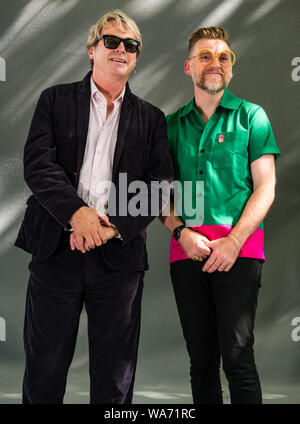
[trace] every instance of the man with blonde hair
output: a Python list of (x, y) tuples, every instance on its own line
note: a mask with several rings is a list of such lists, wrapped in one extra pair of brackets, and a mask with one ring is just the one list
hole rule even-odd
[[(184, 64), (185, 74), (192, 78), (195, 96), (189, 103), (167, 117), (170, 149), (174, 167), (175, 179), (181, 181), (183, 189), (182, 196), (172, 208), (181, 212), (179, 217), (174, 213), (160, 219), (173, 234), (170, 252), (171, 276), (181, 323), (190, 359), (190, 371), (193, 399), (195, 403), (223, 403), (220, 376), (220, 360), (228, 380), (232, 403), (262, 403), (261, 387), (253, 353), (254, 336), (253, 332), (258, 293), (261, 282), (262, 264), (265, 260), (263, 248), (263, 221), (275, 197), (275, 172), (274, 159), (280, 155), (270, 123), (263, 109), (259, 106), (241, 99), (229, 92), (227, 87), (233, 75), (232, 71), (235, 60), (235, 53), (231, 51), (229, 37), (224, 29), (216, 27), (198, 29), (190, 36), (189, 55)], [(195, 206), (193, 210), (187, 211), (181, 206), (181, 198), (191, 197)], [(184, 182), (194, 183), (191, 191), (187, 192)]]
[[(121, 11), (117, 10), (104, 15), (90, 30), (87, 46), (92, 69), (82, 81), (48, 88), (41, 95), (34, 114), (24, 152), (24, 171), (25, 179), (33, 193), (28, 200), (24, 219), (16, 242), (17, 246), (32, 254), (32, 259), (29, 265), (30, 275), (28, 286), (24, 332), (26, 364), (23, 386), (23, 403), (62, 403), (66, 386), (67, 373), (73, 357), (81, 311), (84, 303), (88, 320), (90, 387), (91, 403), (131, 403), (136, 365), (140, 326), (141, 306), (144, 273), (148, 266), (146, 248), (146, 227), (155, 217), (151, 213), (134, 215), (128, 211), (132, 194), (128, 194), (128, 185), (139, 178), (148, 189), (151, 198), (151, 181), (172, 180), (172, 168), (168, 150), (167, 131), (164, 114), (157, 108), (132, 94), (127, 82), (142, 48), (141, 34), (135, 22)], [(109, 183), (110, 190), (102, 190), (104, 183)]]

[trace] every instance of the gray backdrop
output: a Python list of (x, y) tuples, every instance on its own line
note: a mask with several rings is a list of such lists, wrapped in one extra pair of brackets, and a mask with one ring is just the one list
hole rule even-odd
[[(300, 352), (299, 257), (299, 134), (300, 44), (299, 40), (300, 2), (296, 0), (131, 0), (127, 1), (79, 0), (11, 0), (1, 4), (0, 57), (0, 91), (1, 144), (0, 149), (0, 238), (0, 403), (19, 403), (21, 398), (21, 385), (24, 363), (22, 336), (29, 256), (12, 245), (25, 210), (25, 200), (30, 192), (23, 181), (22, 160), (23, 149), (34, 107), (41, 91), (51, 85), (82, 79), (90, 67), (85, 45), (89, 27), (108, 10), (120, 8), (136, 20), (143, 35), (144, 49), (137, 66), (137, 74), (131, 77), (130, 84), (134, 92), (169, 113), (188, 102), (193, 94), (192, 83), (183, 71), (188, 35), (200, 26), (221, 25), (229, 31), (237, 58), (230, 89), (238, 96), (262, 105), (269, 115), (282, 155), (277, 164), (278, 183), (276, 200), (265, 222), (266, 243), (265, 248), (267, 259), (264, 269), (256, 322), (256, 358), (263, 386), (264, 403), (299, 403)], [(143, 305), (142, 328), (134, 399), (134, 403), (190, 403), (189, 367), (170, 282), (168, 260), (170, 235), (156, 220), (149, 228), (148, 239), (150, 270), (146, 275)], [(83, 312), (75, 355), (70, 371), (65, 402), (87, 403), (89, 387), (86, 317)], [(223, 376), (226, 403), (229, 395), (226, 381)]]

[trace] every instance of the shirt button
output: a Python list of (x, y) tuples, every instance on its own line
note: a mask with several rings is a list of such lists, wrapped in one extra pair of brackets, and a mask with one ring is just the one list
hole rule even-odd
[(205, 149), (201, 149), (200, 152), (200, 153), (204, 153), (205, 151)]
[(203, 170), (200, 170), (199, 173), (199, 175), (202, 175), (203, 174)]

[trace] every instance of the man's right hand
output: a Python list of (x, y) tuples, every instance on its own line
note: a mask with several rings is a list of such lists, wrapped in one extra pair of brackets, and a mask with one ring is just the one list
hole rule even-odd
[[(70, 244), (71, 250), (75, 250), (75, 249), (79, 250), (83, 253), (85, 253), (91, 249), (87, 246), (87, 242), (85, 239), (83, 243), (83, 248), (78, 244), (78, 240), (80, 240), (80, 237), (78, 238), (75, 231), (73, 231), (70, 236)], [(117, 235), (118, 235), (118, 232), (115, 227), (111, 226), (102, 226), (102, 229), (105, 234), (105, 235), (108, 241)]]
[(197, 257), (201, 261), (207, 257), (211, 254), (211, 249), (204, 244), (209, 241), (206, 237), (199, 233), (188, 228), (184, 228), (181, 232), (180, 239), (179, 237), (179, 242), (185, 253), (188, 257), (192, 259)]
[(70, 223), (73, 229), (76, 233), (78, 246), (80, 247), (80, 250), (85, 250), (85, 247), (91, 249), (95, 248), (97, 246), (101, 246), (102, 244), (107, 242), (107, 237), (99, 221), (99, 216), (96, 209), (90, 208), (86, 206), (83, 206), (75, 212), (70, 219)]

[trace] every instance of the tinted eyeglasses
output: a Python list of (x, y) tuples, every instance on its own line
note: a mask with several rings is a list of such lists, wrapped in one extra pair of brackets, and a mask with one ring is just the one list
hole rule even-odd
[(204, 49), (199, 50), (197, 54), (194, 56), (189, 57), (188, 60), (195, 58), (203, 65), (208, 65), (214, 62), (215, 58), (216, 57), (217, 57), (219, 64), (226, 68), (227, 67), (231, 67), (234, 65), (236, 58), (235, 53), (230, 50), (224, 50), (219, 53), (215, 55), (215, 54), (212, 50), (207, 48), (202, 48)]
[(125, 50), (130, 53), (135, 53), (137, 52), (140, 45), (140, 42), (137, 40), (129, 38), (123, 39), (114, 35), (103, 35), (99, 38), (99, 42), (102, 38), (104, 42), (104, 46), (109, 49), (116, 49), (119, 45), (122, 41), (123, 42)]

